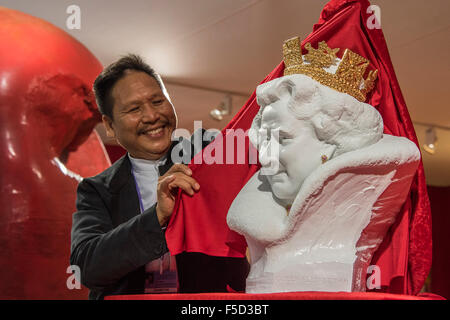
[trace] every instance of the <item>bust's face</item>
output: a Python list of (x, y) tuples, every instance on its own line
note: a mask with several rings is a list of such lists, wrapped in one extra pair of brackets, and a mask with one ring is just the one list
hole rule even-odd
[[(325, 143), (317, 139), (313, 126), (306, 120), (297, 119), (287, 106), (290, 99), (290, 94), (287, 89), (280, 87), (266, 96), (264, 102), (260, 101), (259, 102), (263, 108), (260, 132), (261, 135), (267, 134), (269, 129), (272, 133), (272, 138), (261, 143), (259, 150), (260, 163), (263, 169), (270, 165), (273, 169), (273, 161), (278, 160), (278, 169), (272, 175), (266, 175), (275, 196), (287, 204), (291, 204), (297, 195), (304, 180), (315, 169), (322, 164), (321, 156), (324, 149)], [(278, 144), (279, 152), (278, 159), (268, 155), (265, 151), (271, 148), (272, 143)], [(276, 139), (277, 133), (278, 131), (278, 139)], [(276, 151), (276, 147), (271, 149)], [(301, 101), (296, 102), (301, 104)]]

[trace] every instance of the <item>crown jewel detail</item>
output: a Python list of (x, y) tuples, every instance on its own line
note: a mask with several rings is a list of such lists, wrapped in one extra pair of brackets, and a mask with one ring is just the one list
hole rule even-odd
[(368, 93), (373, 89), (377, 78), (378, 70), (373, 70), (369, 72), (366, 79), (363, 78), (369, 63), (367, 59), (355, 53), (348, 49), (345, 49), (344, 54), (335, 73), (328, 72), (323, 68), (328, 68), (338, 62), (337, 54), (341, 48), (330, 49), (324, 40), (319, 42), (317, 50), (313, 48), (310, 43), (306, 43), (304, 48), (309, 51), (304, 56), (305, 61), (309, 63), (304, 63), (301, 51), (301, 43), (299, 37), (295, 37), (285, 41), (283, 45), (283, 51), (285, 67), (284, 75), (300, 74), (304, 74), (324, 85), (341, 92), (349, 94), (358, 100), (364, 102)]

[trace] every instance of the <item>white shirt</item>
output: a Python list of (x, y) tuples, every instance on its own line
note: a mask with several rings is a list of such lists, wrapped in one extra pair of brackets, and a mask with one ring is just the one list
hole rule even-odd
[[(141, 213), (149, 208), (157, 202), (157, 186), (159, 175), (158, 167), (166, 163), (167, 157), (165, 156), (158, 160), (149, 160), (133, 158), (130, 154), (128, 154), (132, 167), (132, 171), (137, 187), (141, 210)], [(162, 275), (165, 270), (177, 273), (176, 272), (176, 264), (174, 259), (168, 252), (158, 259), (148, 262), (145, 267), (146, 275), (158, 273)], [(168, 287), (155, 287), (155, 284), (146, 282), (145, 287), (145, 293), (166, 292), (176, 292), (176, 277), (175, 279), (175, 283), (168, 283)]]
[(129, 153), (128, 156), (131, 162), (133, 173), (138, 189), (137, 191), (139, 195), (141, 208), (141, 212), (146, 210), (156, 203), (157, 199), (157, 185), (159, 176), (159, 172), (158, 167), (166, 163), (167, 157), (165, 156), (158, 160), (149, 160), (133, 158)]

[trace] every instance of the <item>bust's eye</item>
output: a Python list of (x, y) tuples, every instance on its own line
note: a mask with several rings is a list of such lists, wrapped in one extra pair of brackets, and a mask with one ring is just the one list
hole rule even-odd
[(283, 145), (285, 145), (289, 143), (293, 140), (292, 136), (286, 133), (281, 131), (279, 134), (279, 143)]
[(162, 99), (156, 99), (152, 101), (152, 104), (156, 106), (160, 105), (165, 101)]
[(280, 138), (280, 143), (281, 145), (285, 145), (289, 144), (292, 140), (291, 138)]
[(272, 104), (278, 101), (279, 99), (279, 97), (278, 96), (273, 94), (269, 94), (268, 96), (269, 104)]

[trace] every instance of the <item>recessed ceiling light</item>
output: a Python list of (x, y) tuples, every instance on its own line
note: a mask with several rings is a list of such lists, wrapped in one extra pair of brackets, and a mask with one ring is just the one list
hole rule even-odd
[(425, 135), (425, 143), (423, 144), (423, 148), (426, 152), (430, 154), (434, 154), (436, 150), (436, 146), (437, 138), (435, 130), (433, 127), (430, 127), (426, 130)]
[(226, 95), (223, 100), (217, 107), (210, 111), (210, 116), (214, 119), (218, 121), (219, 121), (223, 120), (223, 116), (231, 114), (232, 104), (232, 100), (231, 95)]

